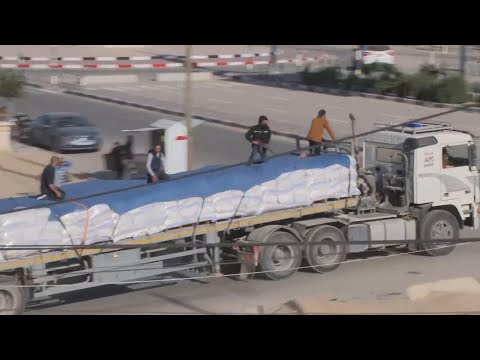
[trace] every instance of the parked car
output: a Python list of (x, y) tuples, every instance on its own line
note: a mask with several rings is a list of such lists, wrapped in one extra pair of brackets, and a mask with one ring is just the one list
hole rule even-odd
[(395, 51), (392, 50), (390, 46), (386, 45), (364, 45), (359, 49), (355, 49), (356, 53), (356, 60), (360, 61), (361, 63), (366, 65), (376, 63), (381, 63), (394, 65), (395, 61)]
[(69, 150), (90, 150), (97, 151), (101, 148), (102, 140), (99, 129), (88, 121), (85, 117), (75, 113), (49, 113), (40, 116), (34, 119), (31, 124), (30, 144), (34, 145), (38, 145), (46, 147), (56, 152), (61, 152)]

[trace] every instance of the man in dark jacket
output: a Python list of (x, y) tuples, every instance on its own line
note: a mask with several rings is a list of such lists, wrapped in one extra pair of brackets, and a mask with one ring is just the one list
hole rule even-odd
[(132, 158), (131, 149), (131, 140), (130, 137), (125, 145), (123, 145), (118, 142), (114, 142), (114, 148), (110, 151), (113, 158), (113, 162), (114, 168), (117, 174), (117, 179), (124, 179), (124, 162)]
[(161, 145), (157, 144), (154, 149), (150, 150), (147, 157), (147, 162), (146, 166), (147, 170), (147, 183), (156, 182), (160, 180), (168, 180), (169, 176), (165, 172), (163, 155), (161, 151)]
[(49, 200), (62, 200), (65, 196), (65, 192), (58, 188), (55, 184), (55, 168), (61, 161), (59, 157), (53, 156), (50, 161), (49, 165), (46, 166), (43, 171), (41, 176), (40, 187), (41, 195), (39, 199), (47, 198)]
[(270, 142), (271, 137), (271, 133), (270, 129), (268, 125), (268, 119), (265, 115), (260, 116), (258, 121), (258, 125), (251, 127), (245, 135), (245, 137), (252, 145), (252, 151), (248, 163), (250, 165), (255, 162), (255, 158), (257, 154), (261, 157), (259, 162), (265, 161), (266, 155), (267, 150)]

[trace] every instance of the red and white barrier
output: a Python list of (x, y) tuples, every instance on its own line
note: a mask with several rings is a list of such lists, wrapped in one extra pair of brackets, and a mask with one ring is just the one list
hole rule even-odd
[[(166, 68), (174, 68), (183, 67), (184, 63), (161, 63), (139, 64), (31, 64), (20, 63), (16, 64), (0, 64), (0, 68), (15, 69), (30, 69), (34, 70), (57, 69), (108, 69), (112, 70), (119, 69), (143, 69)], [(233, 62), (226, 61), (206, 62), (193, 62), (191, 66), (200, 68), (205, 67), (241, 66), (252, 65), (267, 65), (271, 64), (271, 61), (263, 60), (248, 60)], [(277, 60), (277, 64), (282, 64), (293, 63), (299, 65), (306, 63), (310, 63), (323, 61), (333, 58), (330, 56), (316, 56), (318, 57), (313, 57), (289, 59), (281, 59)]]

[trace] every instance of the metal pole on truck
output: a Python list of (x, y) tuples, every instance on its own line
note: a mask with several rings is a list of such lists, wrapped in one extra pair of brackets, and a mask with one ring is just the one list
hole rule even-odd
[(192, 71), (191, 55), (192, 45), (185, 45), (185, 56), (186, 78), (185, 93), (186, 119), (187, 133), (188, 155), (188, 170), (192, 170), (193, 166), (193, 146), (192, 123), (192, 102), (191, 79), (191, 69)]

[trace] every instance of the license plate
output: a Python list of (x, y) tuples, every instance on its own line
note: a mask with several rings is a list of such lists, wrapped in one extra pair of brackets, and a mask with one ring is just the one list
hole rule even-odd
[(95, 142), (86, 138), (78, 138), (80, 139), (76, 139), (71, 142), (72, 145), (84, 146), (89, 145), (93, 145)]

